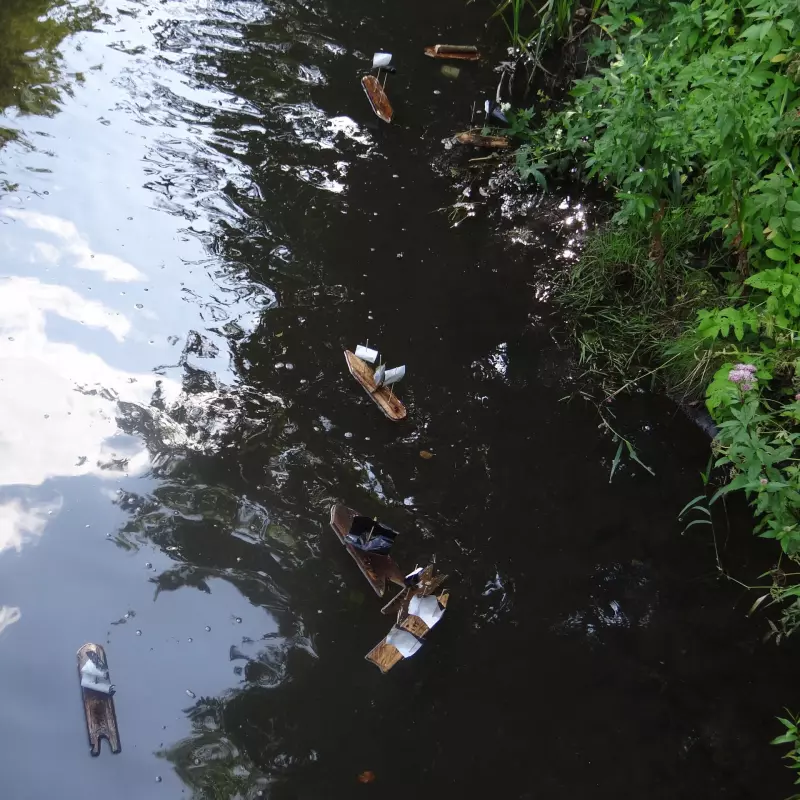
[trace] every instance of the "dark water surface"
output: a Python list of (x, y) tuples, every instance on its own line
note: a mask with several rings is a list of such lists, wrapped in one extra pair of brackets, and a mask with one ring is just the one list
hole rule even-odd
[[(579, 199), (552, 195), (516, 217), (497, 202), (455, 229), (442, 210), (460, 198), (441, 139), (469, 123), (470, 109), (497, 81), (489, 63), (467, 66), (451, 81), (420, 50), (433, 41), (471, 42), (482, 36), (488, 8), (460, 1), (106, 0), (97, 8), (38, 0), (3, 0), (0, 10), (0, 136), (16, 139), (0, 150), (0, 360), (0, 717), (2, 798), (398, 798), (781, 798), (789, 783), (768, 740), (778, 733), (772, 716), (792, 700), (792, 657), (760, 641), (765, 621), (744, 619), (750, 597), (714, 579), (713, 552), (705, 536), (681, 538), (676, 513), (697, 490), (708, 442), (667, 404), (644, 396), (618, 405), (618, 418), (658, 477), (624, 465), (608, 485), (613, 446), (589, 406), (561, 401), (579, 387), (573, 355), (553, 338), (554, 321), (537, 301), (585, 215)], [(399, 528), (398, 560), (408, 568), (434, 554), (451, 577), (451, 609), (419, 654), (384, 677), (362, 657), (389, 629), (379, 603), (326, 526), (329, 504), (344, 501)], [(107, 645), (124, 752), (89, 758), (75, 669), (75, 651), (87, 640)], [(403, 425), (387, 422), (347, 374), (341, 351), (367, 338), (409, 373), (399, 392), (411, 412)], [(397, 124), (378, 127), (357, 82), (376, 49), (392, 50), (400, 71), (388, 81)], [(743, 559), (766, 553), (746, 541)], [(376, 774), (370, 786), (356, 780), (366, 769)]]

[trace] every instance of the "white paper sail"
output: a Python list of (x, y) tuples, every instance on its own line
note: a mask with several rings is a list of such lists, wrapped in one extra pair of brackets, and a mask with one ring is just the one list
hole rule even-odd
[(395, 383), (401, 380), (405, 374), (405, 365), (400, 367), (386, 370), (383, 380), (382, 385), (387, 386)]
[(414, 595), (409, 602), (408, 613), (419, 617), (430, 628), (437, 624), (444, 614), (444, 609), (440, 606), (437, 598), (432, 595), (422, 597), (418, 595)]
[(394, 625), (384, 640), (389, 644), (395, 646), (399, 651), (403, 657), (408, 658), (418, 651), (422, 644), (418, 639), (409, 632)]
[(378, 52), (373, 55), (373, 69), (389, 67), (392, 59), (392, 54), (390, 53)]
[(85, 675), (81, 679), (81, 686), (84, 688), (103, 693), (104, 694), (113, 694), (113, 686), (107, 681), (97, 680)]
[(110, 682), (108, 671), (102, 669), (95, 664), (91, 659), (87, 659), (80, 671), (81, 675), (81, 687), (107, 694), (113, 694), (113, 688)]
[(375, 371), (373, 377), (376, 386), (380, 387), (384, 382), (386, 372), (385, 365), (381, 364)]
[(91, 659), (88, 659), (81, 669), (82, 676), (97, 680), (108, 680), (108, 672), (101, 669), (94, 664)]
[(362, 345), (357, 345), (355, 352), (356, 356), (369, 363), (374, 364), (378, 357), (378, 351)]

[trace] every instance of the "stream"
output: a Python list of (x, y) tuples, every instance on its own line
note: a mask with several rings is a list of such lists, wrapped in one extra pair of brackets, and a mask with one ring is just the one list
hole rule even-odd
[[(662, 800), (709, 798), (780, 800), (791, 792), (791, 778), (769, 740), (781, 732), (773, 717), (795, 700), (791, 645), (764, 644), (765, 618), (745, 616), (755, 595), (718, 578), (712, 539), (700, 526), (683, 536), (677, 513), (700, 489), (709, 440), (664, 399), (641, 392), (613, 402), (614, 418), (655, 477), (626, 457), (608, 482), (617, 446), (580, 393), (582, 369), (547, 302), (552, 274), (570, 264), (595, 211), (578, 191), (505, 197), (491, 191), (492, 172), (444, 144), (495, 91), (502, 30), (484, 30), (492, 8), (481, 3), (293, 0), (2, 0), (0, 21), (0, 320), (0, 719), (3, 798), (265, 798), (292, 800), (374, 797)], [(329, 529), (329, 508), (343, 502), (400, 530), (394, 555), (408, 570), (435, 557), (451, 592), (447, 614), (417, 654), (383, 675), (363, 657), (389, 630), (378, 599)], [(108, 655), (123, 752), (90, 758), (74, 654), (85, 641), (104, 645)], [(367, 341), (408, 374), (396, 391), (410, 412), (402, 424), (387, 421), (347, 372), (342, 350)], [(390, 51), (398, 70), (386, 82), (396, 116), (390, 127), (374, 118), (359, 83), (377, 49)], [(494, 54), (448, 78), (421, 50), (437, 42), (489, 44)], [(774, 546), (751, 538), (748, 516), (733, 504), (727, 551), (737, 564), (770, 564)], [(456, 202), (469, 202), (470, 217), (454, 225)]]

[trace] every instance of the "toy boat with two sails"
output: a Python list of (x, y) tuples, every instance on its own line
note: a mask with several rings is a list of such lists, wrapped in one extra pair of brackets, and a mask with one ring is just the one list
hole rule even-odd
[(355, 352), (344, 350), (345, 357), (349, 371), (388, 418), (394, 421), (402, 421), (407, 415), (406, 408), (394, 393), (394, 385), (405, 376), (405, 366), (390, 369), (386, 369), (385, 365), (379, 362), (377, 368), (373, 369), (370, 365), (378, 361), (379, 352), (364, 345), (357, 345)]

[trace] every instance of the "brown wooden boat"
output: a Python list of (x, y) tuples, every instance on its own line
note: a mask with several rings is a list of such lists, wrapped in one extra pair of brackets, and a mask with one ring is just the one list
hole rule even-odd
[(480, 54), (476, 46), (438, 44), (433, 46), (425, 47), (424, 51), (426, 55), (432, 58), (445, 59), (451, 59), (475, 61), (480, 59)]
[(496, 149), (509, 147), (511, 143), (509, 138), (504, 136), (489, 136), (470, 131), (465, 131), (455, 135), (455, 139), (458, 143), (468, 145), (484, 148)]
[[(99, 756), (101, 747), (100, 740), (104, 737), (110, 745), (112, 753), (119, 753), (121, 748), (113, 698), (112, 694), (105, 694), (82, 686), (81, 690), (84, 709), (90, 746), (91, 756)], [(103, 647), (97, 644), (87, 643), (79, 649), (77, 655), (78, 675), (80, 681), (81, 671), (87, 661), (92, 660), (96, 666), (107, 671), (108, 667), (106, 655)]]
[(383, 609), (384, 614), (397, 608), (397, 622), (390, 632), (364, 658), (377, 666), (385, 674), (405, 657), (398, 648), (387, 640), (396, 629), (409, 633), (419, 640), (424, 640), (431, 628), (420, 617), (409, 613), (409, 604), (414, 596), (426, 597), (430, 595), (435, 595), (441, 610), (446, 610), (449, 597), (448, 590), (438, 591), (448, 576), (434, 576), (433, 566), (429, 565), (423, 572), (416, 586), (403, 588)]
[(359, 358), (351, 351), (345, 350), (344, 352), (349, 371), (388, 418), (394, 421), (401, 421), (407, 416), (406, 408), (387, 386), (376, 387), (374, 379), (374, 370), (363, 360)]
[(373, 553), (369, 553), (359, 550), (346, 540), (345, 536), (352, 531), (357, 531), (367, 524), (376, 525), (374, 521), (341, 504), (336, 504), (331, 507), (331, 526), (339, 539), (358, 566), (378, 596), (385, 596), (387, 580), (405, 588), (404, 574), (400, 568), (391, 556)]
[(377, 77), (372, 75), (366, 75), (361, 78), (361, 83), (368, 98), (374, 112), (378, 118), (387, 123), (391, 123), (393, 115), (393, 110), (383, 87)]

